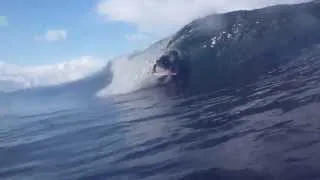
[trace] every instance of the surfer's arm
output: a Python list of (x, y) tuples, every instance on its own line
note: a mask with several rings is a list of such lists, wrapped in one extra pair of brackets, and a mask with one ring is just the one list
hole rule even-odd
[(156, 64), (153, 65), (152, 73), (155, 73), (156, 71)]

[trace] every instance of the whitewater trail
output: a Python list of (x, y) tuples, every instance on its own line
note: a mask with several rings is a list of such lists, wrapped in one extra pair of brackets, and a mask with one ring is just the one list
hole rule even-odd
[(112, 82), (103, 89), (97, 93), (97, 96), (104, 96), (120, 94), (124, 94), (139, 90), (140, 89), (150, 87), (156, 84), (157, 77), (152, 75), (152, 67), (158, 54), (141, 54), (133, 58), (129, 56), (123, 58), (112, 61), (111, 69), (112, 75)]
[(96, 72), (105, 66), (105, 64), (102, 60), (91, 57), (82, 57), (79, 59), (77, 59), (60, 63), (44, 65), (26, 66), (4, 63), (0, 63), (0, 91), (7, 92), (19, 90), (27, 88), (41, 87), (44, 86), (58, 85), (60, 84), (78, 80), (88, 76), (93, 73)]
[(96, 95), (99, 97), (114, 95), (124, 94), (136, 91), (145, 88), (151, 87), (157, 84), (156, 83), (157, 77), (152, 75), (152, 67), (157, 59), (166, 51), (166, 46), (169, 41), (171, 37), (166, 39), (156, 42), (143, 51), (141, 51), (125, 56), (115, 59), (109, 62), (111, 65), (110, 70), (112, 75), (112, 79), (110, 83), (104, 88), (99, 91)]

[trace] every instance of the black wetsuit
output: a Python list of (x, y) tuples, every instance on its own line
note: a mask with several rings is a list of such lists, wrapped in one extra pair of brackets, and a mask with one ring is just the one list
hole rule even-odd
[[(161, 56), (156, 62), (154, 66), (153, 67), (153, 72), (156, 72), (157, 65), (164, 69), (169, 70), (174, 73), (178, 73), (175, 75), (170, 77), (172, 78), (172, 83), (179, 87), (184, 88), (188, 83), (190, 75), (190, 70), (188, 65), (188, 61), (179, 56), (177, 52), (172, 51), (169, 54)], [(166, 79), (166, 76), (165, 76), (161, 78), (160, 77), (159, 81)]]
[(165, 56), (159, 57), (161, 58), (157, 60), (153, 67), (153, 72), (156, 72), (156, 67), (159, 66), (165, 69), (171, 69), (171, 63), (168, 56), (167, 55)]

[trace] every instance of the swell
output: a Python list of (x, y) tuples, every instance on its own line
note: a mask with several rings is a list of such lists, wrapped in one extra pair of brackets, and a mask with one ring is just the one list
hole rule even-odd
[[(182, 52), (185, 56), (181, 58), (191, 69), (190, 73), (187, 78), (182, 78), (188, 86), (180, 88), (177, 92), (187, 92), (196, 93), (222, 89), (228, 87), (239, 88), (257, 80), (261, 77), (266, 75), (280, 66), (288, 63), (294, 60), (298, 57), (311, 52), (315, 46), (320, 43), (320, 3), (314, 2), (303, 3), (294, 5), (281, 5), (246, 11), (237, 11), (221, 14), (214, 14), (201, 18), (195, 20), (185, 26), (166, 41), (162, 41), (160, 46), (156, 48), (150, 48), (127, 59), (127, 61), (120, 65), (115, 62), (112, 70), (116, 73), (111, 85), (105, 89), (113, 92), (109, 94), (117, 94), (117, 92), (128, 93), (151, 87), (156, 84), (151, 75), (151, 68), (156, 58), (160, 56), (166, 51), (175, 50)], [(177, 85), (173, 83), (169, 83), (165, 89), (171, 89), (176, 90)]]
[(112, 78), (112, 74), (109, 69), (110, 65), (108, 65), (101, 70), (89, 76), (79, 80), (58, 85), (49, 86), (45, 87), (31, 88), (20, 90), (13, 92), (4, 93), (0, 93), (0, 117), (5, 117), (9, 116), (13, 114), (20, 115), (32, 115), (42, 113), (49, 113), (59, 111), (82, 108), (86, 106), (91, 103), (94, 99), (96, 93), (108, 84)]
[(228, 86), (242, 86), (264, 75), (278, 67), (291, 61), (309, 51), (315, 46), (320, 43), (320, 36), (318, 32), (320, 31), (320, 5), (317, 1), (295, 5), (286, 5), (276, 6), (248, 11), (239, 11), (223, 14), (216, 14), (195, 20), (176, 33), (168, 45), (168, 48), (187, 52), (190, 54), (189, 61), (192, 71), (192, 75), (190, 80), (192, 89), (197, 90), (219, 89)]

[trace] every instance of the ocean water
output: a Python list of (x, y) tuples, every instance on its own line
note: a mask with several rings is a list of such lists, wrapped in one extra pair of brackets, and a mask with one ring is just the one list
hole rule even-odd
[[(243, 180), (320, 180), (320, 45), (320, 5), (317, 0), (311, 3), (293, 6), (281, 6), (252, 11), (241, 11), (223, 15), (219, 19), (228, 22), (222, 27), (212, 26), (212, 22), (216, 22), (218, 16), (213, 15), (194, 21), (169, 38), (154, 44), (145, 50), (113, 60), (106, 65), (97, 60), (85, 57), (77, 61), (38, 67), (23, 67), (0, 63), (0, 180), (167, 180), (186, 179)], [(157, 86), (157, 78), (150, 74), (155, 60), (167, 49), (188, 50), (191, 70), (190, 85), (185, 92), (177, 92), (169, 86)]]
[(2, 94), (2, 100), (5, 105), (1, 106), (0, 147), (0, 180), (35, 180), (114, 179), (238, 179), (320, 179), (320, 130), (319, 113), (320, 87), (320, 51), (316, 50), (308, 56), (303, 56), (272, 71), (253, 82), (237, 87), (231, 87), (203, 93), (185, 95), (168, 93), (164, 88), (145, 89), (128, 93), (103, 96), (92, 95), (81, 98), (71, 93), (46, 96), (39, 91), (32, 93), (24, 91), (12, 94)]

